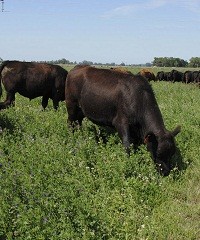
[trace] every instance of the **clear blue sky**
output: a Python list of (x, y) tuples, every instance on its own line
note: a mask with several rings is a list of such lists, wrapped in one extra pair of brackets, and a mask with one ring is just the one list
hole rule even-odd
[(35, 60), (54, 60), (65, 58), (71, 61), (75, 61), (80, 62), (84, 60), (103, 63), (110, 62), (132, 64), (151, 62), (156, 57), (178, 57), (188, 61), (192, 57), (200, 57), (200, 0), (121, 0), (12, 0), (4, 0), (4, 4), (5, 12), (0, 12), (0, 57), (4, 60), (8, 59), (11, 60), (15, 59), (28, 61)]

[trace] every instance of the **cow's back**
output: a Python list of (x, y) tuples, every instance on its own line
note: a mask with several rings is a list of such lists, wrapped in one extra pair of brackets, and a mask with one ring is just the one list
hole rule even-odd
[(19, 92), (18, 93), (27, 98), (32, 99), (37, 97), (42, 96), (42, 105), (45, 110), (48, 103), (48, 99), (51, 98), (53, 101), (54, 108), (57, 109), (59, 101), (63, 101), (65, 98), (65, 85), (67, 74), (68, 72), (63, 68), (61, 66), (43, 63), (28, 62), (12, 61), (5, 61), (1, 67), (1, 79), (7, 93), (6, 100), (0, 104), (0, 108), (2, 109), (7, 107), (13, 103), (15, 99), (15, 93)]
[(70, 71), (67, 78), (66, 89), (68, 93), (73, 95), (79, 98), (82, 91), (83, 90), (89, 92), (94, 92), (97, 96), (97, 92), (104, 92), (104, 94), (108, 94), (118, 90), (119, 88), (129, 84), (133, 84), (133, 74), (127, 74), (127, 72), (123, 72), (107, 69), (100, 69), (89, 66), (85, 66), (81, 67), (77, 66), (75, 68)]
[(127, 117), (135, 119), (137, 114), (141, 111), (141, 107), (144, 107), (144, 103), (149, 102), (149, 100), (155, 104), (155, 100), (153, 92), (149, 83), (147, 79), (139, 75), (129, 74), (108, 69), (100, 69), (87, 66), (83, 68), (77, 68), (70, 71), (67, 78), (65, 97), (66, 97), (66, 103), (74, 99), (81, 108), (85, 116), (92, 120), (96, 122), (102, 122), (105, 124), (110, 125), (117, 114), (125, 113)]
[(6, 89), (9, 91), (19, 92), (22, 95), (31, 99), (39, 96), (43, 96), (45, 94), (51, 97), (53, 88), (62, 88), (63, 90), (62, 96), (63, 94), (62, 100), (64, 100), (64, 92), (65, 82), (67, 74), (67, 71), (63, 69), (59, 66), (49, 64), (41, 63), (28, 62), (12, 61), (7, 61), (6, 65), (2, 72), (3, 79), (2, 81)]

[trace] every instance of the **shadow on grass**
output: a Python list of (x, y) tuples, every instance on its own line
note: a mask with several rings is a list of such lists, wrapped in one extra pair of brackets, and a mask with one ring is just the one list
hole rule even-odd
[(7, 116), (0, 116), (0, 127), (2, 131), (5, 129), (10, 130), (8, 131), (12, 134), (13, 133), (15, 128), (13, 122), (11, 121), (10, 120)]
[(178, 180), (182, 175), (182, 174), (188, 167), (191, 163), (191, 161), (184, 162), (183, 159), (181, 152), (178, 146), (177, 147), (176, 152), (172, 160), (172, 169), (171, 174), (173, 174), (173, 178), (174, 180)]

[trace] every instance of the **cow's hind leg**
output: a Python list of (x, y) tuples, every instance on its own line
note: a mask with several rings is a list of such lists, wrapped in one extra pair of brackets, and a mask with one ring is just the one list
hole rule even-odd
[(13, 107), (15, 104), (15, 93), (11, 92), (8, 92), (6, 98), (6, 100), (4, 102), (0, 103), (0, 110), (3, 109), (5, 109), (12, 105)]
[(130, 131), (128, 123), (126, 120), (127, 119), (122, 118), (118, 118), (114, 120), (113, 124), (116, 129), (118, 133), (120, 138), (121, 138), (123, 144), (128, 155), (130, 155)]
[(84, 115), (81, 109), (78, 105), (76, 101), (72, 102), (66, 102), (67, 106), (68, 118), (68, 123), (73, 127), (77, 126), (77, 124), (81, 126), (83, 118), (84, 118)]

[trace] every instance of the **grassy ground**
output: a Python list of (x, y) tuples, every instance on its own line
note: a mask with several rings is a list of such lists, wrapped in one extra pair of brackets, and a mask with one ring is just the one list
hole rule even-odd
[[(51, 101), (46, 111), (42, 111), (40, 97), (31, 101), (19, 95), (16, 96), (16, 106), (0, 112), (0, 125), (3, 129), (0, 138), (0, 239), (92, 239), (96, 240), (109, 239), (135, 239), (182, 240), (187, 239), (196, 240), (200, 239), (200, 161), (199, 157), (200, 135), (200, 107), (199, 89), (192, 85), (185, 85), (180, 83), (154, 82), (152, 84), (168, 130), (174, 129), (179, 123), (182, 127), (182, 131), (176, 138), (178, 150), (173, 160), (175, 166), (169, 177), (161, 177), (156, 171), (153, 163), (144, 146), (140, 147), (136, 154), (132, 153), (130, 158), (127, 157), (117, 134), (109, 134), (104, 130), (100, 129), (87, 120), (84, 120), (83, 127), (72, 134), (66, 123), (67, 116), (64, 102), (60, 104), (59, 110), (54, 112)], [(99, 131), (106, 135), (108, 142), (104, 144), (101, 138), (97, 138)]]

